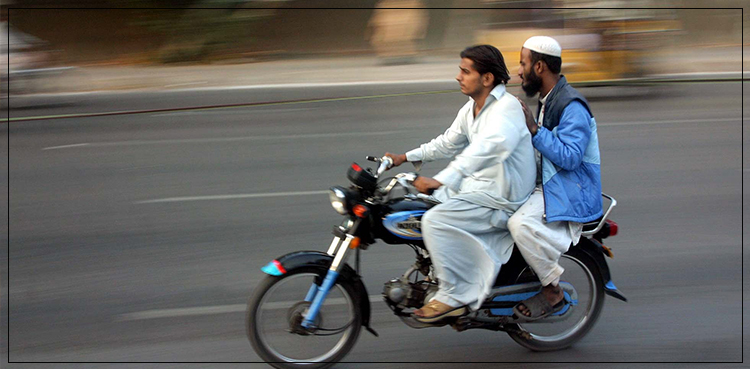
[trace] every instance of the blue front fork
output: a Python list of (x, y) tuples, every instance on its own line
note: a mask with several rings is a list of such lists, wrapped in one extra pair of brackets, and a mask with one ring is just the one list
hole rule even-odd
[[(315, 296), (311, 298), (312, 302), (303, 322), (300, 324), (305, 328), (311, 328), (315, 319), (319, 312), (323, 302), (338, 277), (338, 272), (333, 270), (329, 270), (321, 286), (319, 287), (314, 284), (311, 287), (310, 292), (308, 292), (308, 297), (306, 297), (305, 301), (309, 301), (310, 296)], [(314, 290), (316, 291), (310, 294)]]
[(313, 282), (306, 296), (304, 301), (309, 302), (311, 302), (315, 296), (319, 289), (319, 286)]
[(305, 301), (312, 302), (301, 325), (305, 328), (312, 328), (321, 308), (323, 302), (334, 285), (339, 274), (338, 271), (351, 242), (355, 238), (349, 235), (342, 239), (335, 239), (328, 251), (328, 254), (332, 255), (336, 249), (335, 256), (331, 266), (327, 273), (323, 282), (320, 286), (313, 283), (307, 293)]

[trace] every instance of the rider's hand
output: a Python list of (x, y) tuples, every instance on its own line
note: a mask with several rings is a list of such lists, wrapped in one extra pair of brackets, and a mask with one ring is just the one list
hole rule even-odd
[(386, 152), (384, 156), (386, 156), (390, 157), (393, 161), (393, 163), (392, 167), (396, 167), (407, 161), (406, 156), (405, 154), (394, 154)]
[(442, 186), (442, 183), (432, 178), (420, 176), (415, 179), (412, 184), (420, 193), (428, 194), (429, 195), (436, 189)]
[(535, 135), (538, 129), (538, 125), (533, 116), (531, 112), (525, 103), (521, 99), (517, 97), (517, 98), (521, 105), (525, 116), (527, 128), (528, 128), (532, 136)]

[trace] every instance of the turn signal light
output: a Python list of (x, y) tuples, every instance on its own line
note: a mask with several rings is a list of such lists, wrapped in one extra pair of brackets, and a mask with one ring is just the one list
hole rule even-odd
[(352, 239), (349, 245), (349, 248), (352, 249), (356, 249), (360, 244), (360, 238), (358, 237), (354, 237), (356, 238)]
[(609, 232), (609, 236), (613, 236), (617, 235), (618, 231), (618, 227), (617, 223), (611, 220), (610, 220), (605, 221), (609, 224), (610, 231)]
[(360, 218), (364, 218), (368, 215), (369, 211), (369, 210), (366, 206), (359, 204), (358, 204), (353, 207), (353, 212), (356, 216)]

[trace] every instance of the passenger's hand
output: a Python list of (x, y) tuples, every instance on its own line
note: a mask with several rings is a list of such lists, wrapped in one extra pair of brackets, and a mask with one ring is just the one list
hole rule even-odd
[(420, 193), (422, 193), (430, 195), (436, 189), (442, 186), (442, 183), (432, 178), (420, 176), (415, 179), (412, 184)]
[(535, 135), (538, 129), (538, 125), (533, 116), (531, 112), (527, 106), (524, 101), (517, 97), (517, 98), (521, 105), (525, 116), (527, 128), (528, 128), (532, 136)]
[(406, 156), (405, 154), (394, 154), (386, 152), (384, 156), (386, 156), (390, 157), (393, 161), (393, 167), (396, 167), (402, 164), (407, 161)]

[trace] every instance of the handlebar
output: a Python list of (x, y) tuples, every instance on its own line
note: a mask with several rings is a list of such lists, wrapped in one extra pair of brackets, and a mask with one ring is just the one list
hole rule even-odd
[[(398, 173), (393, 179), (381, 192), (385, 194), (389, 193), (397, 183), (398, 183), (405, 187), (413, 187), (412, 182), (419, 176), (415, 171), (410, 173)], [(375, 178), (379, 178), (381, 174), (393, 167), (393, 158), (386, 156), (380, 158), (373, 156), (366, 156), (366, 160), (380, 163), (380, 164), (375, 174)], [(424, 196), (430, 200), (439, 202), (431, 196), (434, 191), (434, 188), (427, 194), (418, 194)], [(421, 167), (421, 162), (419, 162), (419, 163)]]
[(387, 156), (383, 156), (385, 157), (381, 158), (381, 163), (377, 171), (377, 175), (378, 177), (393, 166), (393, 160), (389, 157)]
[(393, 166), (393, 161), (390, 157), (386, 156), (384, 156), (381, 158), (376, 157), (372, 156), (366, 156), (366, 160), (380, 163), (380, 164), (375, 174), (376, 179), (377, 178), (383, 173), (389, 169)]

